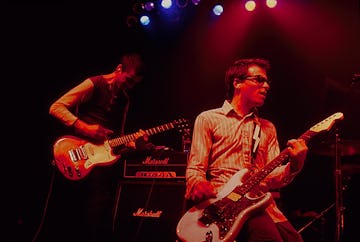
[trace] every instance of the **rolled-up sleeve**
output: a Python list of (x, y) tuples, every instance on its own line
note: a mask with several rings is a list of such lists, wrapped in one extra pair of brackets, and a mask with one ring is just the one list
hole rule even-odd
[(75, 108), (78, 104), (87, 100), (91, 96), (94, 85), (92, 81), (88, 78), (75, 87), (70, 90), (58, 99), (50, 106), (49, 110), (49, 114), (58, 119), (67, 126), (73, 125), (78, 118), (74, 112)]
[[(270, 189), (276, 189), (281, 188), (287, 185), (292, 182), (295, 177), (299, 172), (293, 173), (295, 172), (291, 172), (290, 167), (290, 163), (289, 165), (288, 160), (284, 160), (282, 165), (279, 166), (274, 169), (264, 180), (267, 184)], [(270, 140), (269, 144), (268, 157), (267, 159), (269, 163), (270, 162), (272, 161), (280, 155), (280, 151), (279, 146), (276, 135), (276, 131), (272, 132), (274, 135)], [(284, 152), (286, 151), (281, 151)]]

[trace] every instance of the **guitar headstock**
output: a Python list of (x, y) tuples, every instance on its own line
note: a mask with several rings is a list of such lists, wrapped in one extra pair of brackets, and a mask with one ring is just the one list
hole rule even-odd
[(181, 133), (188, 133), (190, 131), (190, 127), (189, 120), (188, 120), (184, 118), (179, 118), (181, 119), (177, 119), (172, 122), (172, 123), (177, 130)]
[(342, 120), (343, 120), (344, 116), (345, 115), (341, 112), (337, 112), (320, 122), (310, 128), (311, 131), (319, 133), (319, 132), (326, 131), (330, 130), (337, 121)]

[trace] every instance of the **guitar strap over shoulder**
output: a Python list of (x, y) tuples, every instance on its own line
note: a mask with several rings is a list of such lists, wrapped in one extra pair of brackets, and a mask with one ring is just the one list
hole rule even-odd
[(124, 95), (126, 98), (126, 102), (123, 113), (121, 127), (120, 134), (123, 135), (124, 135), (125, 131), (125, 125), (126, 121), (129, 108), (130, 104), (130, 98), (126, 91), (124, 89), (123, 91)]
[(251, 154), (251, 162), (253, 163), (256, 157), (258, 148), (259, 146), (260, 140), (260, 136), (261, 132), (260, 123), (255, 118), (254, 122), (254, 126), (252, 139)]

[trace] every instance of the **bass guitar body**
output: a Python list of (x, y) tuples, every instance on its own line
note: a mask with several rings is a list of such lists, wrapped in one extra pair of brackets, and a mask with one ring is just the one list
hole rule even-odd
[(178, 224), (176, 231), (178, 236), (181, 241), (186, 242), (233, 242), (248, 217), (256, 211), (264, 209), (271, 202), (271, 193), (265, 193), (257, 194), (247, 193), (242, 196), (237, 193), (233, 192), (235, 188), (242, 185), (241, 181), (248, 172), (247, 168), (237, 172), (226, 184), (222, 190), (218, 193), (217, 198), (209, 199), (196, 205), (191, 208), (183, 215)]

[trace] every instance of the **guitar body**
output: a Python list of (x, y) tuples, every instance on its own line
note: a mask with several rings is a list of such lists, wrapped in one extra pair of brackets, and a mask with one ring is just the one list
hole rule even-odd
[[(239, 171), (228, 181), (224, 187), (218, 194), (216, 198), (209, 199), (194, 206), (187, 211), (182, 217), (178, 223), (176, 230), (179, 239), (184, 242), (200, 242), (204, 241), (219, 242), (233, 242), (247, 218), (253, 213), (261, 209), (265, 209), (270, 202), (271, 194), (269, 193), (255, 194), (247, 193), (243, 196), (238, 197), (238, 194), (233, 194), (233, 190), (237, 187), (242, 185), (241, 181), (248, 172), (247, 168)], [(215, 212), (213, 208), (207, 212), (206, 209), (220, 202), (221, 206)], [(210, 215), (204, 215), (210, 213)]]
[(67, 178), (71, 180), (78, 180), (84, 178), (95, 166), (100, 165), (110, 165), (118, 160), (120, 156), (116, 156), (112, 154), (112, 149), (107, 141), (102, 144), (94, 144), (83, 139), (73, 136), (63, 136), (56, 141), (53, 146), (53, 152), (55, 163), (59, 171)]

